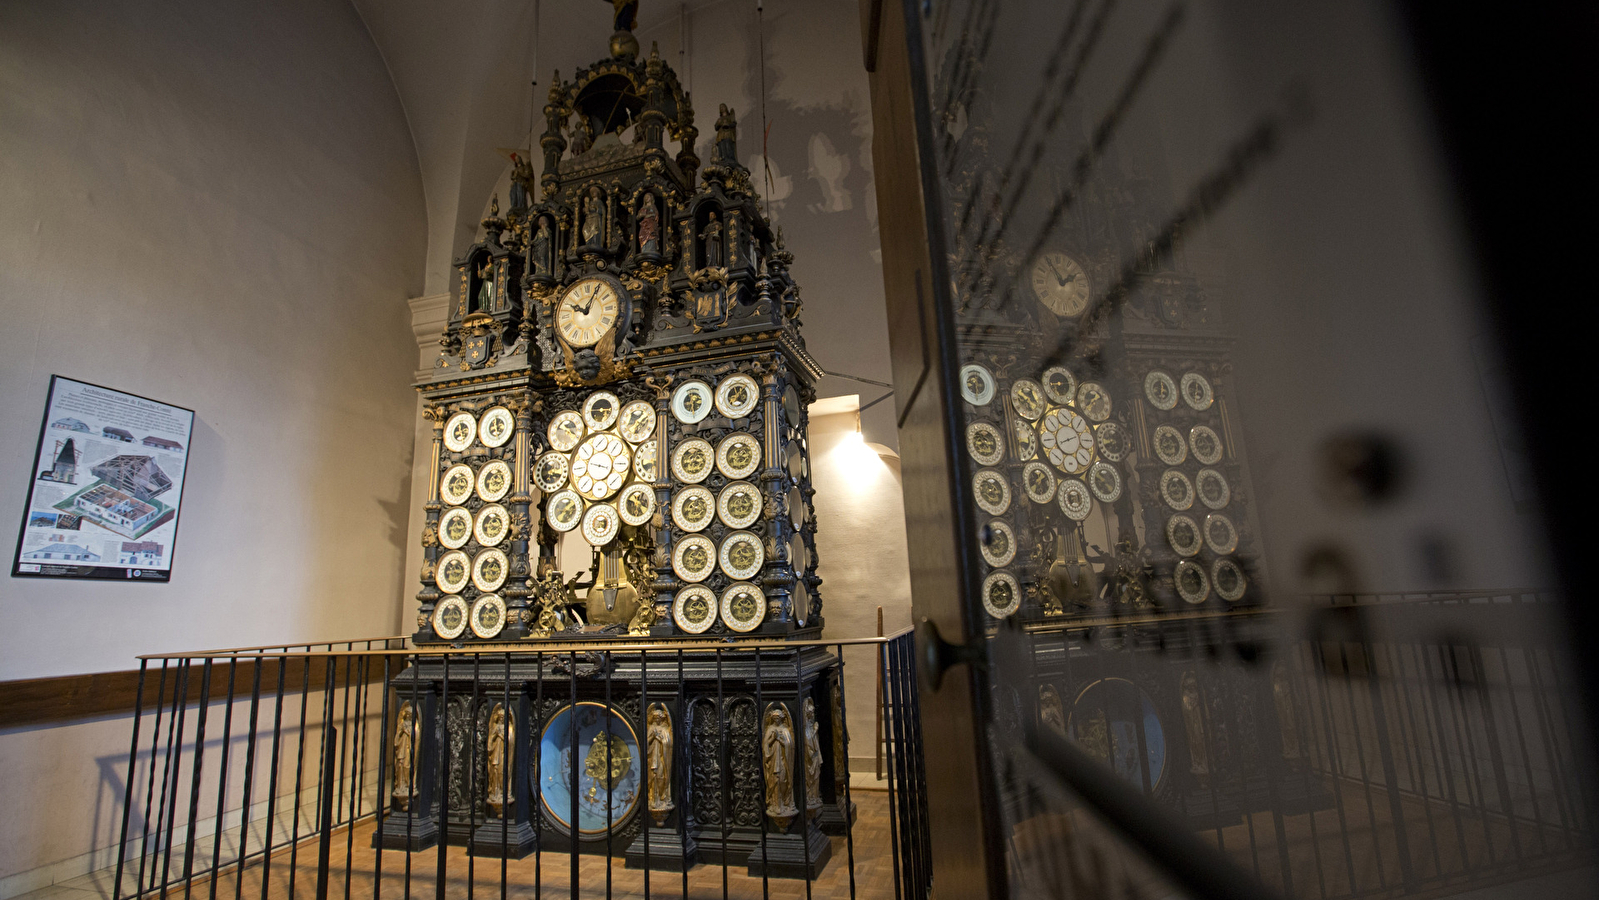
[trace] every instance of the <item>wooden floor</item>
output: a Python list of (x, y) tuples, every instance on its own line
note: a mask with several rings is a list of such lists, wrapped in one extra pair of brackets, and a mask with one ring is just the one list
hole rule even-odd
[[(848, 845), (843, 837), (832, 837), (832, 858), (809, 886), (804, 880), (750, 878), (742, 865), (724, 870), (718, 865), (701, 864), (689, 871), (686, 892), (682, 873), (657, 871), (647, 873), (625, 868), (621, 857), (580, 856), (576, 891), (570, 879), (570, 856), (564, 853), (533, 854), (521, 860), (505, 861), (503, 895), (501, 859), (469, 858), (462, 847), (447, 849), (444, 893), (453, 900), (471, 897), (482, 900), (548, 898), (728, 898), (732, 900), (760, 900), (765, 897), (840, 900), (844, 898), (892, 898), (894, 893), (887, 792), (854, 791), (858, 815), (854, 830), (854, 891), (851, 887)], [(394, 850), (383, 851), (381, 878), (374, 878), (377, 854), (371, 845), (373, 824), (367, 823), (334, 836), (328, 900), (433, 900), (437, 895), (438, 848), (410, 854)], [(239, 896), (251, 900), (316, 900), (316, 843), (302, 843), (291, 868), (289, 853), (275, 854), (270, 869), (270, 888), (263, 893), (259, 863), (244, 870)], [(167, 895), (212, 900), (211, 883), (197, 880), (186, 889), (180, 883)], [(240, 879), (235, 871), (218, 876), (215, 897), (233, 899)]]

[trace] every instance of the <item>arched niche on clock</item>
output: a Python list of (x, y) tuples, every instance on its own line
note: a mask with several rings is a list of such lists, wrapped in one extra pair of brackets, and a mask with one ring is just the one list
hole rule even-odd
[(694, 249), (693, 266), (696, 270), (725, 267), (728, 235), (726, 211), (713, 199), (707, 197), (692, 209), (692, 240)]
[(498, 305), (496, 268), (491, 251), (486, 247), (478, 247), (468, 254), (465, 265), (464, 294), (458, 307), (464, 316), (476, 313), (492, 314)]
[(632, 246), (629, 253), (640, 262), (661, 262), (667, 258), (668, 232), (670, 217), (669, 194), (661, 188), (653, 185), (645, 185), (636, 190), (628, 204), (632, 225), (630, 231)]
[(561, 240), (561, 230), (557, 216), (549, 212), (535, 212), (531, 218), (528, 230), (528, 252), (527, 263), (529, 275), (537, 282), (552, 283), (558, 278), (557, 265)]

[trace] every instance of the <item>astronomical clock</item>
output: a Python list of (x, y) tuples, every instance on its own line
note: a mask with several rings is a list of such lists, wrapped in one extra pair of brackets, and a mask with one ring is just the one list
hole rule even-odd
[[(827, 860), (826, 830), (840, 827), (846, 813), (832, 774), (848, 771), (841, 734), (833, 741), (837, 662), (820, 647), (771, 648), (771, 642), (818, 636), (824, 620), (816, 558), (806, 411), (821, 372), (800, 335), (801, 299), (780, 234), (769, 225), (738, 152), (735, 114), (720, 107), (709, 159), (702, 169), (691, 100), (653, 46), (645, 55), (631, 33), (633, 4), (621, 4), (609, 56), (551, 85), (536, 160), (513, 156), (513, 185), (503, 217), (496, 197), (480, 239), (457, 261), (455, 292), (435, 368), (418, 386), (434, 431), (414, 640), (418, 647), (563, 648), (564, 653), (485, 657), (480, 670), (426, 655), (392, 684), (417, 731), (394, 736), (430, 749), (407, 751), (417, 770), (471, 757), (496, 727), (517, 734), (511, 769), (472, 784), (452, 776), (444, 798), (431, 777), (397, 794), (380, 839), (397, 848), (473, 838), (475, 851), (521, 855), (537, 844), (621, 853), (640, 865), (645, 848), (672, 865), (725, 851), (777, 875), (800, 875)], [(808, 816), (765, 810), (760, 747), (773, 726), (822, 737), (827, 778), (791, 793), (809, 798)], [(583, 648), (621, 640), (679, 647), (669, 685), (643, 669), (664, 655), (595, 654)], [(755, 774), (734, 773), (730, 789), (699, 780), (730, 758), (756, 760)], [(590, 763), (573, 783), (550, 775), (568, 744)], [(767, 649), (741, 652), (738, 642), (758, 639)], [(642, 770), (665, 759), (666, 774)]]

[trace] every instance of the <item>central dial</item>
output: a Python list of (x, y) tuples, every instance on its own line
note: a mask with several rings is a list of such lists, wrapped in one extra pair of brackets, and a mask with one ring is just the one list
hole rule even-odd
[(597, 278), (587, 278), (575, 282), (561, 298), (556, 314), (556, 326), (561, 337), (572, 347), (591, 347), (613, 328), (619, 316), (620, 298), (615, 288), (608, 281)]
[(627, 479), (630, 459), (628, 449), (621, 439), (611, 434), (601, 434), (586, 440), (577, 450), (571, 464), (571, 480), (578, 493), (590, 500), (604, 500), (616, 493)]

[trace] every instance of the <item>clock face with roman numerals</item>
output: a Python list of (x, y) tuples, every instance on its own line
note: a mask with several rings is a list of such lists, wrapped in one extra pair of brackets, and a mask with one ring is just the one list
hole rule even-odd
[(596, 278), (587, 278), (575, 282), (562, 297), (556, 313), (556, 326), (561, 337), (572, 347), (591, 347), (616, 325), (620, 312), (620, 298), (616, 290), (609, 282)]

